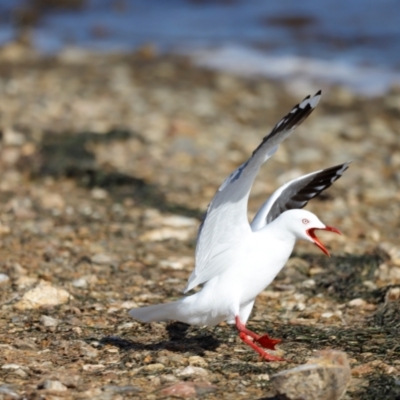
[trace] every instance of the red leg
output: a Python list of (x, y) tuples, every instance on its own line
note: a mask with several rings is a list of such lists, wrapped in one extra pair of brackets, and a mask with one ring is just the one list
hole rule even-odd
[(255, 340), (258, 341), (258, 338), (259, 340), (261, 336), (251, 331), (241, 322), (239, 317), (237, 316), (236, 315), (235, 320), (236, 326), (239, 332), (242, 332), (251, 337)]
[[(235, 320), (237, 329), (238, 329), (241, 340), (247, 344), (260, 354), (263, 358), (269, 361), (274, 361), (283, 360), (282, 358), (276, 357), (267, 353), (258, 346), (255, 342), (259, 343), (262, 347), (274, 350), (276, 345), (282, 341), (279, 339), (275, 339), (271, 338), (266, 334), (262, 336), (258, 335), (246, 328), (246, 326), (241, 322), (239, 317), (236, 315)], [(253, 340), (249, 339), (252, 338)]]
[(275, 356), (268, 353), (255, 344), (251, 339), (249, 339), (248, 335), (240, 331), (239, 335), (241, 340), (248, 345), (254, 350), (258, 353), (259, 353), (261, 357), (267, 361), (284, 361), (284, 359), (280, 357)]

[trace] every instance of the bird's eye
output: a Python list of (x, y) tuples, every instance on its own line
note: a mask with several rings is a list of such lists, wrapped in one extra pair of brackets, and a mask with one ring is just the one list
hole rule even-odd
[(308, 224), (309, 222), (309, 220), (308, 219), (304, 219), (302, 220), (303, 224)]

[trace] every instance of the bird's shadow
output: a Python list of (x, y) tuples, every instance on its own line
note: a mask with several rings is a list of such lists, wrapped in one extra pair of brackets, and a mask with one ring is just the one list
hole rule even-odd
[(214, 351), (220, 346), (221, 342), (212, 334), (208, 331), (204, 332), (201, 330), (191, 328), (190, 325), (178, 322), (174, 322), (167, 325), (166, 329), (169, 337), (168, 340), (163, 340), (156, 343), (145, 344), (140, 342), (125, 339), (118, 336), (105, 336), (99, 341), (103, 345), (111, 345), (117, 347), (122, 350), (129, 351), (140, 351), (149, 350), (153, 351), (165, 349), (171, 351), (181, 353), (190, 352), (197, 355), (203, 356), (205, 351)]

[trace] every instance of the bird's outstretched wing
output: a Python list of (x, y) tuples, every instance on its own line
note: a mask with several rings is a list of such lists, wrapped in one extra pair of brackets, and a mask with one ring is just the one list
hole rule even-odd
[(196, 252), (196, 266), (189, 279), (185, 292), (189, 291), (196, 286), (205, 282), (220, 274), (224, 269), (228, 268), (230, 263), (235, 257), (235, 248), (240, 242), (242, 237), (251, 231), (247, 216), (247, 209), (248, 197), (255, 178), (262, 164), (276, 152), (280, 143), (290, 135), (296, 127), (306, 119), (317, 105), (321, 95), (321, 90), (311, 98), (307, 96), (302, 102), (298, 104), (283, 118), (277, 124), (268, 135), (264, 137), (261, 143), (255, 150), (250, 158), (233, 172), (224, 182), (218, 190), (211, 202), (199, 230)]
[(314, 172), (300, 177), (290, 181), (282, 186), (274, 192), (271, 196), (261, 207), (254, 218), (251, 224), (251, 230), (256, 231), (262, 228), (275, 219), (283, 212), (292, 209), (301, 209), (313, 198), (317, 196), (323, 191), (328, 188), (338, 179), (339, 179), (349, 166), (350, 162)]

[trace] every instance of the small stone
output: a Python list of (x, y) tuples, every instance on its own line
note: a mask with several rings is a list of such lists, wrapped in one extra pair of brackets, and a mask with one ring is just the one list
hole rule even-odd
[(37, 283), (38, 279), (33, 277), (27, 276), (20, 276), (15, 282), (18, 287), (18, 289), (22, 289), (30, 287)]
[(160, 261), (159, 266), (163, 269), (168, 269), (181, 270), (186, 269), (193, 266), (193, 257), (175, 257), (170, 259), (162, 260)]
[(107, 198), (108, 196), (108, 192), (105, 190), (101, 188), (94, 188), (93, 190), (92, 188), (91, 194), (92, 198), (98, 200), (103, 200)]
[(142, 367), (141, 370), (147, 372), (157, 372), (161, 371), (165, 369), (165, 367), (163, 364), (159, 363), (154, 363)]
[(0, 396), (6, 396), (3, 398), (8, 399), (8, 398), (12, 399), (20, 399), (21, 397), (14, 389), (14, 385), (4, 384), (0, 384)]
[(86, 288), (88, 286), (88, 282), (87, 282), (86, 278), (82, 277), (77, 279), (76, 279), (72, 281), (72, 285), (75, 287), (80, 288)]
[(202, 357), (198, 356), (190, 356), (188, 360), (190, 365), (197, 367), (207, 367), (208, 365), (207, 361)]
[(16, 375), (19, 376), (19, 377), (24, 379), (28, 377), (28, 373), (21, 368), (20, 368), (18, 369), (17, 369), (13, 372), (15, 376)]
[(181, 398), (185, 398), (194, 397), (196, 396), (196, 392), (195, 387), (193, 382), (178, 382), (174, 384), (165, 388), (160, 391), (160, 395), (165, 397), (170, 396)]
[(216, 391), (217, 389), (216, 387), (207, 382), (191, 382), (185, 381), (187, 382), (178, 382), (159, 391), (160, 396), (164, 397), (171, 396), (171, 397), (186, 398), (194, 397), (196, 398), (199, 396)]
[(203, 368), (199, 367), (195, 367), (195, 366), (190, 365), (182, 369), (178, 369), (176, 373), (176, 375), (180, 377), (199, 376), (206, 376), (208, 375), (208, 371)]
[(13, 129), (5, 129), (3, 133), (3, 141), (5, 145), (10, 146), (22, 146), (25, 142), (26, 139), (24, 134), (20, 132), (18, 132)]
[(106, 254), (102, 253), (98, 253), (94, 255), (91, 258), (92, 263), (99, 265), (112, 265), (114, 260), (113, 259), (113, 258)]
[(256, 380), (261, 381), (269, 381), (270, 379), (270, 378), (269, 374), (260, 374), (256, 376), (255, 375)]
[(80, 347), (80, 354), (86, 357), (91, 358), (96, 358), (98, 355), (98, 350), (83, 341), (79, 341)]
[(84, 364), (82, 368), (84, 371), (93, 372), (99, 371), (105, 369), (105, 365), (101, 364)]
[(308, 279), (302, 282), (302, 286), (309, 289), (314, 288), (316, 285), (316, 283), (314, 279)]
[(60, 210), (64, 209), (65, 206), (65, 202), (63, 198), (60, 194), (56, 193), (45, 193), (41, 198), (41, 206), (46, 210), (56, 209)]
[(347, 304), (351, 307), (357, 308), (360, 307), (365, 307), (366, 303), (367, 305), (366, 301), (360, 298), (357, 298), (352, 300)]
[(280, 372), (271, 377), (272, 391), (274, 395), (285, 395), (287, 399), (292, 400), (302, 399), (313, 400), (338, 400), (344, 395), (351, 376), (350, 368), (347, 356), (344, 352), (332, 350), (326, 350), (320, 352), (318, 356), (309, 360), (307, 363), (298, 367)]
[(4, 236), (9, 234), (11, 231), (10, 227), (9, 226), (4, 224), (0, 222), (0, 236)]
[(175, 228), (196, 227), (199, 225), (198, 219), (186, 217), (178, 215), (173, 215), (171, 216), (163, 217), (161, 223), (165, 226), (167, 226)]
[(0, 273), (0, 285), (1, 285), (9, 283), (10, 279), (9, 276), (3, 273)]
[(62, 304), (67, 302), (73, 298), (66, 290), (58, 288), (53, 286), (47, 282), (41, 282), (39, 285), (25, 293), (20, 301), (15, 304), (14, 307), (19, 310), (23, 310), (32, 309), (38, 308), (46, 306), (54, 306)]
[(42, 315), (40, 319), (40, 322), (43, 326), (48, 327), (54, 327), (58, 325), (59, 321), (56, 319), (52, 317), (44, 315)]
[(61, 383), (60, 381), (56, 380), (45, 380), (40, 386), (40, 388), (53, 391), (64, 391), (68, 390), (66, 386)]
[(160, 241), (171, 239), (175, 239), (179, 240), (184, 241), (188, 240), (192, 235), (192, 231), (187, 229), (175, 229), (168, 227), (162, 227), (164, 228), (150, 230), (146, 232), (140, 236), (140, 240), (145, 242)]
[(1, 368), (1, 369), (6, 370), (15, 370), (21, 368), (21, 366), (17, 364), (13, 363), (8, 363), (10, 364), (3, 364)]

